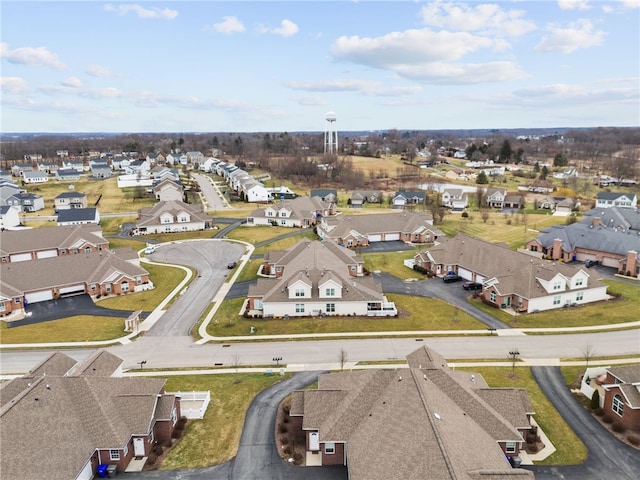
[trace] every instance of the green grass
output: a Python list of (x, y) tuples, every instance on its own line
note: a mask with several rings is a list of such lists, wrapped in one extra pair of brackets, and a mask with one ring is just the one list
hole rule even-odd
[(261, 255), (269, 251), (276, 251), (289, 249), (298, 243), (305, 238), (312, 240), (318, 240), (317, 235), (313, 231), (306, 229), (299, 229), (299, 235), (289, 237), (275, 241), (265, 246), (259, 247), (254, 250), (254, 255)]
[(119, 233), (124, 223), (135, 223), (138, 217), (132, 216), (127, 217), (115, 217), (101, 218), (100, 222), (100, 226), (102, 231), (104, 235), (109, 235)]
[(373, 253), (363, 253), (363, 257), (365, 261), (365, 268), (371, 272), (379, 270), (390, 274), (401, 279), (415, 278), (416, 279), (424, 279), (425, 276), (407, 267), (403, 264), (404, 260), (413, 259), (414, 256), (421, 248), (415, 248), (412, 250), (397, 252)]
[(604, 325), (609, 325), (639, 320), (636, 313), (637, 307), (640, 302), (640, 288), (636, 285), (608, 279), (602, 281), (609, 286), (609, 293), (621, 295), (620, 298), (583, 305), (575, 308), (565, 309), (559, 309), (529, 314), (520, 314), (516, 317), (484, 304), (477, 300), (472, 300), (473, 304), (497, 318), (513, 327), (520, 328), (537, 328), (574, 327)]
[(186, 273), (181, 269), (174, 267), (144, 263), (142, 265), (150, 274), (150, 278), (155, 287), (153, 290), (117, 296), (103, 297), (96, 302), (101, 307), (125, 310), (139, 310), (150, 311), (157, 307), (185, 277)]
[(515, 378), (511, 377), (512, 369), (508, 367), (472, 367), (466, 368), (459, 367), (465, 370), (480, 373), (491, 387), (525, 388), (527, 391), (535, 412), (534, 418), (556, 448), (557, 450), (548, 458), (538, 463), (548, 465), (569, 465), (583, 463), (587, 457), (587, 451), (585, 446), (566, 423), (562, 417), (540, 389), (532, 375), (530, 369), (521, 367), (517, 368)]
[(263, 259), (257, 258), (247, 262), (243, 269), (237, 277), (236, 282), (240, 282), (248, 280), (252, 280), (258, 278), (257, 272), (260, 266), (264, 263)]
[(296, 230), (289, 227), (265, 226), (241, 226), (228, 233), (227, 238), (244, 241), (252, 245), (275, 238), (281, 235), (293, 233), (292, 232)]
[(0, 322), (0, 343), (5, 344), (33, 343), (72, 342), (95, 341), (109, 340), (121, 337), (125, 334), (124, 329), (125, 318), (81, 315), (67, 318), (18, 327), (8, 328), (5, 322)]
[(255, 374), (227, 374), (223, 375), (209, 375), (175, 376), (168, 377), (165, 389), (170, 392), (195, 390), (211, 392), (211, 402), (202, 420), (190, 420), (183, 437), (166, 456), (161, 466), (161, 470), (169, 470), (191, 468), (201, 468), (226, 462), (236, 455), (247, 409), (256, 394), (268, 387), (281, 381), (289, 376)]
[(236, 336), (249, 334), (251, 325), (256, 327), (256, 334), (261, 335), (330, 333), (351, 332), (372, 332), (403, 331), (448, 330), (486, 330), (485, 326), (464, 312), (458, 311), (451, 305), (441, 300), (392, 294), (387, 296), (389, 300), (394, 302), (401, 313), (400, 318), (350, 317), (337, 317), (290, 319), (247, 319), (239, 315), (244, 298), (226, 300), (221, 304), (212, 321), (206, 329), (211, 336)]
[(108, 238), (109, 242), (109, 247), (112, 249), (122, 248), (127, 247), (131, 248), (136, 251), (140, 250), (146, 246), (145, 242), (141, 240), (137, 240), (132, 238), (128, 238), (112, 237), (113, 238)]

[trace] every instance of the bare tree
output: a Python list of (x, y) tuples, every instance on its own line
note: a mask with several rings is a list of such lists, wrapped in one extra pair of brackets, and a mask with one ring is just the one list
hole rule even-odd
[(238, 372), (240, 364), (241, 364), (241, 358), (239, 354), (240, 353), (235, 353), (232, 358), (232, 363), (236, 370), (236, 374)]
[(342, 347), (338, 355), (338, 360), (340, 364), (340, 369), (343, 370), (345, 365), (348, 360), (348, 356), (346, 350)]
[(595, 347), (591, 344), (587, 342), (584, 347), (582, 351), (583, 356), (585, 360), (586, 367), (584, 368), (588, 368), (589, 362), (589, 361), (595, 357), (596, 352)]

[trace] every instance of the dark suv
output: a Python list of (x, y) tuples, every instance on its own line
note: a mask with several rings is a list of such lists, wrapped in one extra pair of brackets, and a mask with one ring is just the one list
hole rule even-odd
[(456, 282), (462, 280), (462, 277), (461, 277), (456, 274), (445, 274), (447, 275), (443, 276), (443, 280), (445, 283), (449, 283)]
[(466, 282), (463, 284), (463, 288), (466, 290), (481, 290), (482, 288), (482, 283), (476, 282)]
[(590, 268), (594, 266), (598, 265), (598, 260), (586, 260), (585, 262), (585, 266), (588, 268)]

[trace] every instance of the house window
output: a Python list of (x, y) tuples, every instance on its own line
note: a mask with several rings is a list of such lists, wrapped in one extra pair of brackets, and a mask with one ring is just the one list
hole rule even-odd
[(561, 287), (561, 283), (559, 282), (555, 282), (553, 285), (553, 290), (559, 290)]
[(515, 453), (517, 445), (516, 442), (506, 442), (506, 453)]
[(621, 417), (623, 415), (624, 405), (622, 398), (619, 394), (616, 394), (613, 398), (612, 405), (612, 410)]
[(142, 284), (142, 278), (141, 276), (137, 276), (136, 278), (136, 282), (138, 285)]
[(78, 253), (78, 249), (77, 248), (73, 248), (72, 251), (73, 254), (77, 254)]
[(89, 246), (85, 247), (85, 253), (91, 253), (91, 248), (92, 247)]
[(351, 265), (350, 268), (351, 271), (356, 271), (356, 267), (355, 265)]
[(304, 313), (305, 311), (305, 305), (303, 304), (295, 304), (295, 312), (298, 313)]
[(91, 284), (90, 287), (91, 290), (94, 291), (96, 290), (96, 284)]
[(286, 226), (287, 222), (287, 220), (283, 218), (282, 220), (281, 218), (280, 224), (284, 226)]
[(305, 295), (304, 289), (300, 288), (296, 288), (295, 291), (295, 296), (298, 297), (304, 297)]
[(272, 217), (274, 212), (272, 211), (268, 211), (267, 214), (267, 216)]
[(530, 247), (530, 251), (535, 252), (539, 251), (538, 250), (538, 249), (537, 245), (533, 245)]
[(120, 460), (120, 451), (118, 450), (110, 450), (110, 460), (112, 461), (116, 461)]
[(126, 292), (129, 291), (129, 285), (128, 281), (125, 281), (121, 283), (121, 290), (122, 292)]
[(166, 228), (164, 229), (166, 233), (170, 233), (171, 231), (171, 227), (172, 226), (168, 225), (164, 227)]
[(559, 305), (561, 302), (561, 296), (559, 295), (555, 295), (553, 299), (553, 305)]
[(492, 303), (496, 303), (496, 295), (495, 291), (491, 291), (490, 294), (490, 300)]
[(175, 407), (175, 405), (172, 409), (171, 414), (171, 419), (172, 425), (176, 426), (175, 425), (177, 421), (177, 411)]
[(325, 307), (325, 311), (328, 313), (335, 313), (335, 303), (327, 303)]
[(61, 249), (60, 253), (63, 255), (67, 253), (67, 250), (63, 248), (64, 249)]
[(325, 292), (325, 296), (327, 296), (331, 297), (336, 295), (336, 293), (335, 288), (326, 288)]
[(111, 292), (111, 283), (107, 283), (106, 285), (105, 283), (105, 290), (107, 293)]
[(581, 278), (577, 278), (579, 279), (576, 279), (575, 285), (578, 286), (582, 286), (583, 284), (583, 280), (585, 279)]
[(335, 443), (333, 442), (326, 442), (324, 445), (324, 453), (327, 454), (334, 454), (335, 452)]
[(2, 263), (7, 263), (7, 256), (2, 256), (2, 260), (1, 258)]
[(0, 312), (4, 312), (6, 310), (5, 303), (4, 301), (0, 301)]
[(583, 300), (584, 292), (578, 292), (576, 295), (576, 301), (581, 301)]
[(179, 218), (179, 222), (184, 223), (188, 222), (188, 218), (186, 216), (182, 216)]
[(286, 217), (287, 215), (288, 214), (284, 211), (282, 212), (280, 212), (280, 217)]

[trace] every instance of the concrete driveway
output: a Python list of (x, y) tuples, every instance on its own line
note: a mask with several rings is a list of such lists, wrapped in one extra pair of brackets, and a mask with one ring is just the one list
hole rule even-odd
[(533, 376), (547, 397), (588, 449), (588, 459), (582, 465), (560, 466), (531, 466), (525, 467), (534, 472), (536, 480), (555, 480), (564, 479), (597, 480), (609, 479), (614, 480), (637, 480), (640, 476), (640, 451), (621, 442), (614, 437), (579, 404), (573, 398), (564, 381), (559, 367), (532, 367)]

